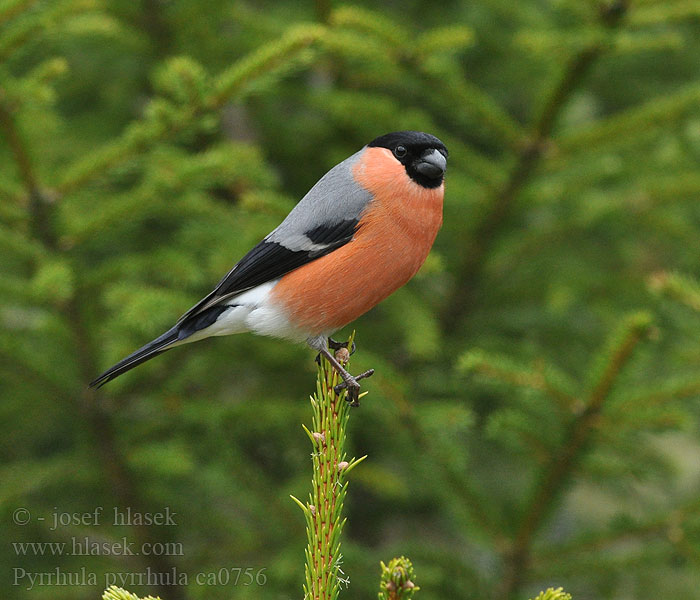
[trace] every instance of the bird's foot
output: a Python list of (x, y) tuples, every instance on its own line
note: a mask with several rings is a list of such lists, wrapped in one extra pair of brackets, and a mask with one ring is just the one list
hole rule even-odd
[(340, 395), (343, 389), (347, 389), (346, 401), (353, 407), (359, 407), (359, 397), (360, 385), (358, 381), (369, 377), (374, 374), (374, 369), (370, 369), (356, 376), (351, 375), (346, 371), (340, 374), (344, 381), (335, 386), (334, 390), (336, 394)]
[[(359, 406), (359, 395), (360, 386), (359, 381), (369, 377), (374, 374), (374, 368), (355, 376), (351, 375), (345, 368), (350, 356), (356, 349), (354, 342), (348, 350), (349, 342), (341, 343), (337, 342), (329, 337), (328, 344), (328, 348), (322, 348), (316, 359), (320, 364), (320, 356), (323, 354), (343, 380), (340, 384), (334, 386), (334, 392), (339, 396), (345, 388), (347, 391), (346, 400), (350, 405), (355, 407)], [(335, 351), (330, 353), (329, 348)]]

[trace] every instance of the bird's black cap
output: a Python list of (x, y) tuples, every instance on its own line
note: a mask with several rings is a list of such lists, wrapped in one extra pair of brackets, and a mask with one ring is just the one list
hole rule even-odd
[(383, 147), (393, 151), (398, 145), (403, 145), (418, 150), (423, 150), (431, 148), (441, 150), (445, 157), (449, 155), (446, 147), (440, 139), (430, 134), (422, 132), (410, 131), (401, 131), (389, 133), (378, 137), (368, 144), (369, 147)]

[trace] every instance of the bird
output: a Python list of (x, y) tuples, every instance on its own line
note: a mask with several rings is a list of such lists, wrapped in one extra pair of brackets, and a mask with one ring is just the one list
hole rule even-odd
[(354, 406), (358, 405), (360, 381), (375, 372), (370, 370), (356, 376), (351, 375), (329, 350), (342, 346), (330, 338), (333, 333), (355, 320), (406, 283), (414, 276), (428, 256), (441, 225), (448, 150), (436, 136), (418, 131), (398, 131), (381, 135), (329, 170), (294, 207), (280, 225), (240, 259), (211, 292), (181, 316), (172, 328), (127, 356), (92, 381), (89, 387), (99, 387), (146, 361), (175, 347), (209, 337), (249, 332), (305, 343), (329, 361), (343, 381), (336, 388), (336, 394), (347, 388), (346, 399)]

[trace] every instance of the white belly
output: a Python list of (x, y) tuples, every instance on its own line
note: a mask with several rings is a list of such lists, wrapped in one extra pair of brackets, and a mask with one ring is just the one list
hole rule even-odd
[(229, 309), (221, 313), (216, 321), (207, 327), (196, 332), (187, 338), (174, 343), (171, 347), (200, 340), (209, 337), (230, 335), (250, 331), (263, 335), (283, 338), (298, 341), (304, 341), (309, 337), (309, 332), (302, 331), (292, 326), (282, 307), (269, 301), (270, 292), (278, 280), (264, 283), (226, 301), (226, 303), (231, 305)]

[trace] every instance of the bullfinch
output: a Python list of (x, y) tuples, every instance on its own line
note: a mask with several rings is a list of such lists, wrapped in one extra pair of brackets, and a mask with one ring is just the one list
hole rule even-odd
[(278, 226), (238, 262), (210, 293), (185, 313), (172, 328), (117, 363), (91, 382), (90, 386), (100, 386), (166, 350), (205, 338), (249, 331), (259, 334), (305, 342), (329, 360), (344, 381), (339, 387), (348, 389), (347, 399), (356, 406), (360, 387), (358, 380), (371, 375), (373, 370), (353, 377), (329, 351), (330, 335), (362, 315), (411, 279), (426, 259), (442, 222), (444, 182), (448, 151), (438, 138), (423, 132), (401, 131), (380, 136), (327, 172), (309, 191)]

